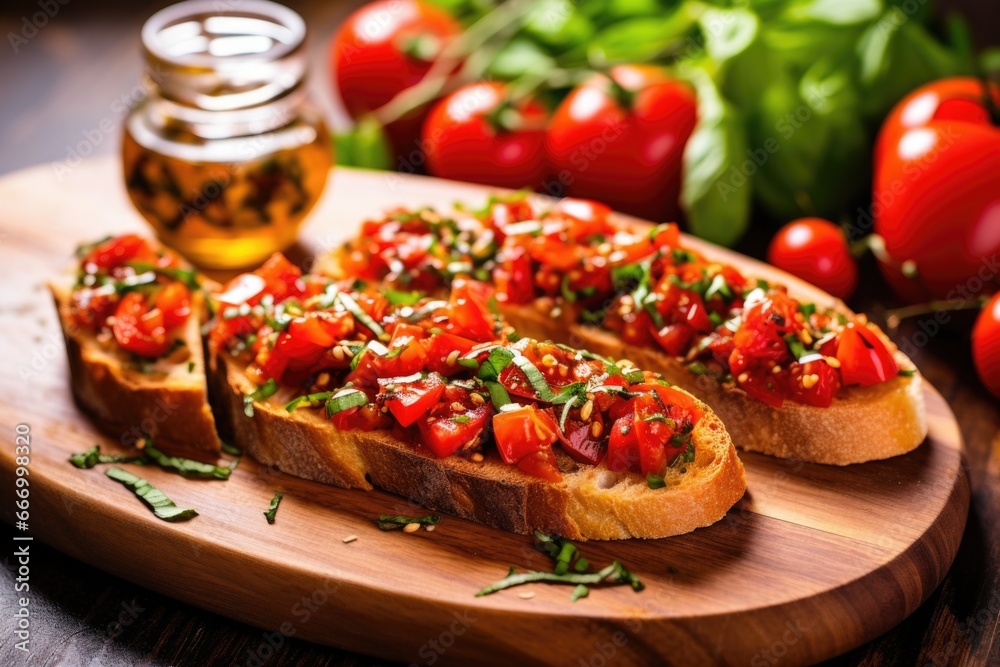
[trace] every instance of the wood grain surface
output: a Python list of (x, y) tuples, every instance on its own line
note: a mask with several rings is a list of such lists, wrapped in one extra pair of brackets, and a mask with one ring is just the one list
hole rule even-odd
[[(413, 512), (402, 499), (384, 494), (340, 490), (292, 478), (244, 460), (229, 482), (194, 482), (148, 468), (141, 473), (181, 505), (197, 508), (202, 516), (179, 526), (159, 522), (125, 490), (96, 470), (78, 471), (65, 462), (67, 455), (108, 439), (98, 435), (71, 402), (56, 321), (40, 284), (62, 265), (77, 243), (108, 232), (144, 228), (121, 189), (116, 161), (86, 161), (58, 184), (46, 166), (0, 179), (3, 295), (0, 299), (0, 333), (6, 345), (9, 370), (1, 379), (0, 418), (5, 426), (24, 422), (32, 425), (32, 535), (75, 557), (150, 588), (265, 629), (258, 656), (269, 657), (291, 636), (408, 662), (523, 664), (601, 664), (611, 651), (617, 664), (671, 663), (798, 664), (828, 658), (877, 637), (915, 610), (945, 576), (962, 536), (969, 496), (958, 425), (939, 393), (926, 390), (932, 435), (916, 452), (893, 460), (843, 468), (817, 466), (746, 454), (749, 493), (724, 521), (686, 536), (664, 540), (585, 545), (587, 556), (599, 564), (618, 558), (642, 575), (649, 588), (639, 595), (622, 588), (595, 590), (587, 600), (571, 605), (566, 588), (534, 586), (535, 598), (526, 601), (510, 591), (485, 598), (472, 597), (477, 588), (503, 576), (508, 566), (543, 567), (545, 561), (526, 538), (447, 518), (434, 533), (379, 533), (369, 521), (380, 512)], [(456, 199), (477, 202), (486, 194), (481, 187), (371, 172), (340, 170), (302, 236), (310, 242), (296, 250), (302, 259), (352, 233), (361, 218), (394, 204), (445, 206)], [(287, 492), (276, 524), (268, 527), (261, 514), (275, 490)], [(12, 487), (13, 449), (0, 449), (3, 485)], [(1, 516), (11, 523), (11, 503), (4, 503)], [(347, 545), (341, 539), (352, 533), (360, 539)]]

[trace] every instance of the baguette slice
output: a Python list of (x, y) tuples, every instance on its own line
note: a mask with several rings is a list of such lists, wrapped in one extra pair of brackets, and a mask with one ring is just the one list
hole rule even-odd
[(607, 330), (550, 317), (554, 303), (541, 298), (532, 305), (500, 307), (503, 316), (521, 335), (538, 338), (550, 338), (609, 357), (631, 359), (638, 367), (661, 373), (665, 379), (693, 394), (711, 406), (722, 420), (737, 447), (774, 456), (815, 463), (844, 465), (888, 458), (914, 450), (925, 439), (928, 427), (922, 390), (922, 379), (910, 360), (882, 335), (901, 368), (914, 369), (913, 376), (902, 376), (868, 387), (847, 387), (842, 389), (829, 407), (818, 407), (787, 401), (777, 409), (751, 397), (732, 383), (721, 383), (709, 376), (692, 374), (683, 361), (651, 348), (629, 345)]
[(140, 370), (132, 357), (111, 341), (103, 343), (91, 332), (75, 325), (70, 310), (70, 289), (67, 285), (49, 283), (62, 327), (70, 367), (72, 392), (77, 403), (105, 432), (129, 447), (146, 434), (172, 452), (202, 458), (219, 455), (221, 444), (207, 397), (203, 348), (198, 314), (204, 310), (204, 297), (200, 291), (191, 293), (192, 316), (176, 332), (185, 345), (167, 358), (159, 359)]
[(479, 463), (456, 456), (440, 459), (420, 452), (415, 445), (395, 439), (388, 431), (340, 431), (316, 410), (285, 411), (283, 405), (293, 397), (287, 389), (255, 405), (252, 418), (244, 413), (244, 395), (256, 390), (238, 361), (210, 353), (208, 374), (210, 391), (221, 428), (256, 460), (296, 476), (346, 488), (370, 489), (376, 487), (403, 496), (433, 510), (525, 535), (537, 529), (575, 539), (660, 538), (684, 533), (717, 522), (746, 491), (745, 475), (730, 438), (718, 417), (699, 402), (706, 412), (693, 431), (696, 459), (681, 469), (667, 469), (665, 489), (649, 489), (645, 477), (632, 473), (616, 473), (602, 466), (578, 466), (562, 453), (558, 454), (564, 480), (550, 484), (502, 463), (493, 450)]

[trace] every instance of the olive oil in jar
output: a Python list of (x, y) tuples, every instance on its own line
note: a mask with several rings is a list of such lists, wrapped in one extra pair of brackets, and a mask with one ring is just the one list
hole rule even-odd
[(306, 102), (303, 84), (306, 68), (303, 46), (305, 28), (301, 18), (289, 9), (266, 0), (246, 0), (225, 15), (212, 14), (212, 1), (193, 0), (163, 9), (147, 21), (142, 34), (150, 81), (147, 97), (126, 119), (123, 141), (124, 180), (131, 199), (162, 240), (203, 268), (240, 268), (253, 265), (294, 243), (300, 224), (323, 191), (332, 162), (330, 137), (320, 116)]

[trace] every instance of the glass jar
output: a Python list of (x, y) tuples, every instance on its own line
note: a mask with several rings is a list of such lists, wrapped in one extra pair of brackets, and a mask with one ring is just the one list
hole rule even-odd
[(198, 265), (211, 268), (240, 268), (250, 266), (293, 243), (303, 218), (321, 195), (332, 163), (332, 145), (323, 118), (307, 103), (304, 84), (307, 69), (304, 20), (292, 10), (267, 0), (242, 0), (220, 14), (218, 0), (189, 0), (158, 11), (143, 25), (142, 42), (148, 66), (146, 96), (131, 112), (124, 123), (123, 162), (126, 186), (131, 199), (162, 240)]

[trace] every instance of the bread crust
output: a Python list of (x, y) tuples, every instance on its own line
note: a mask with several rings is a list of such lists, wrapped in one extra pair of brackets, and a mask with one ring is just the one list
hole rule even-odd
[(222, 426), (231, 430), (232, 439), (256, 460), (296, 476), (347, 488), (370, 489), (374, 486), (402, 496), (429, 509), (525, 535), (537, 530), (577, 539), (659, 538), (683, 533), (717, 522), (742, 496), (746, 487), (744, 468), (720, 419), (708, 409), (694, 431), (696, 458), (685, 470), (667, 470), (666, 489), (649, 489), (642, 475), (616, 473), (604, 467), (578, 466), (560, 455), (565, 479), (557, 484), (539, 480), (501, 462), (495, 452), (487, 451), (485, 461), (476, 463), (456, 455), (442, 459), (420, 451), (419, 445), (399, 441), (384, 431), (340, 431), (317, 410), (301, 409), (289, 414), (282, 406), (293, 397), (286, 389), (263, 402), (255, 403), (252, 418), (244, 413), (243, 395), (254, 390), (239, 361), (210, 354), (208, 373), (210, 392)]
[[(736, 446), (743, 449), (785, 458), (825, 464), (844, 465), (888, 458), (914, 450), (926, 438), (928, 427), (919, 371), (910, 377), (902, 376), (868, 387), (843, 387), (829, 407), (818, 407), (787, 401), (778, 409), (754, 399), (732, 383), (721, 383), (709, 376), (691, 374), (684, 362), (651, 348), (629, 345), (612, 333), (594, 326), (583, 325), (550, 317), (551, 307), (541, 301), (534, 305), (501, 306), (503, 317), (523, 336), (553, 339), (606, 356), (629, 359), (641, 368), (661, 373), (665, 379), (695, 395), (711, 406), (726, 426)], [(896, 349), (895, 355), (902, 368), (913, 368), (912, 362)]]
[[(198, 317), (192, 316), (179, 332), (186, 344), (187, 356), (177, 364), (158, 360), (151, 373), (143, 373), (133, 367), (126, 354), (114, 345), (102, 345), (92, 333), (74, 325), (70, 310), (70, 290), (64, 285), (50, 284), (66, 345), (71, 377), (71, 388), (76, 402), (107, 433), (128, 447), (146, 434), (172, 453), (211, 459), (220, 453), (221, 444), (207, 397), (204, 369), (204, 355)], [(192, 312), (201, 312), (204, 297), (199, 291), (192, 294)]]

